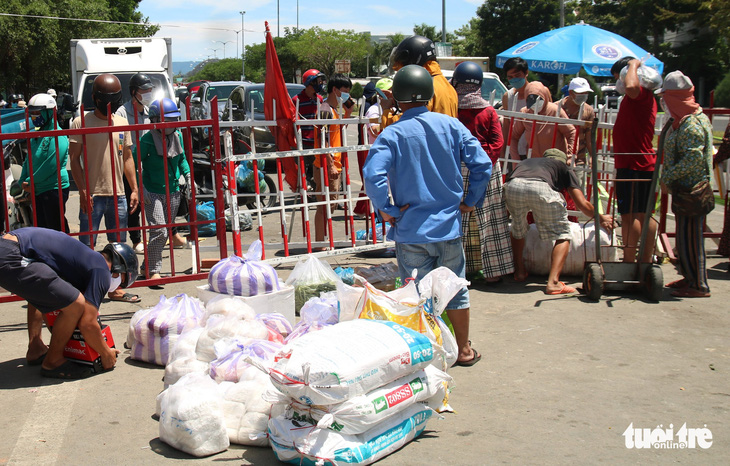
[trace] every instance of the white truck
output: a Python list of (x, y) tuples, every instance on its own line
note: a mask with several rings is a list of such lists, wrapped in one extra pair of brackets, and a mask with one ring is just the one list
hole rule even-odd
[(100, 74), (111, 73), (117, 76), (121, 83), (124, 103), (130, 99), (128, 88), (129, 78), (139, 72), (146, 73), (155, 85), (155, 99), (166, 97), (174, 99), (174, 93), (172, 85), (173, 72), (172, 59), (172, 38), (110, 38), (108, 39), (74, 39), (70, 40), (71, 56), (71, 68), (73, 95), (75, 104), (83, 104), (85, 110), (90, 110), (94, 108), (91, 92), (94, 79)]

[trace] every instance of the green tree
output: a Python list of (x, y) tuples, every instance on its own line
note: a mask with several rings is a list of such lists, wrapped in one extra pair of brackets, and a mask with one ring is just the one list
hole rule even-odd
[(204, 66), (198, 73), (194, 75), (192, 80), (226, 81), (235, 81), (240, 79), (242, 68), (242, 62), (240, 59), (231, 58), (214, 61), (211, 61)]
[(5, 91), (21, 92), (28, 98), (34, 93), (53, 87), (58, 90), (70, 91), (70, 55), (69, 40), (74, 39), (112, 37), (136, 37), (153, 35), (159, 28), (149, 23), (138, 10), (140, 0), (32, 0), (28, 1), (6, 0), (2, 6), (5, 13), (40, 16), (55, 16), (146, 23), (142, 25), (113, 24), (26, 17), (0, 17), (0, 35), (3, 39), (3, 46), (0, 50), (0, 82)]
[[(473, 55), (482, 56), (488, 56), (493, 59), (504, 50), (530, 37), (559, 27), (559, 2), (551, 0), (488, 0), (477, 9), (477, 21), (469, 23), (470, 28), (476, 30), (476, 34), (472, 34), (470, 38), (473, 42), (470, 48)], [(566, 6), (566, 24), (570, 24), (571, 14)]]
[(453, 42), (453, 52), (455, 56), (479, 56), (480, 53), (485, 53), (480, 49), (482, 40), (479, 34), (479, 18), (475, 17), (470, 19), (468, 23), (463, 26), (459, 29), (455, 30), (455, 34), (457, 37)]
[(329, 76), (334, 73), (335, 60), (364, 60), (369, 50), (369, 33), (356, 33), (351, 30), (325, 30), (315, 26), (315, 27), (301, 31), (300, 35), (290, 44), (291, 49), (298, 58), (303, 70), (309, 68), (316, 68)]

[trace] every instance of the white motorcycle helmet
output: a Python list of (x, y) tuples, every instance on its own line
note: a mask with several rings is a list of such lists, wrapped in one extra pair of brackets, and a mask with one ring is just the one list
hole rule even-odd
[(50, 95), (46, 93), (40, 93), (33, 96), (28, 103), (29, 111), (36, 111), (46, 109), (53, 109), (57, 107), (56, 100)]

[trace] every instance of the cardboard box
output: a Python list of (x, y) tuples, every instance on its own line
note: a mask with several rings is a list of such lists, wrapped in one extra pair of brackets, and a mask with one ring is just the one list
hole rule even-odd
[(198, 298), (205, 304), (215, 297), (222, 296), (226, 296), (243, 302), (252, 307), (257, 314), (274, 313), (281, 313), (292, 325), (296, 325), (294, 293), (294, 287), (281, 284), (281, 290), (274, 292), (250, 297), (236, 296), (221, 294), (210, 290), (209, 285), (198, 286)]
[[(103, 371), (100, 355), (93, 349), (87, 345), (80, 331), (77, 328), (73, 333), (71, 338), (66, 345), (63, 352), (65, 358), (77, 363), (91, 366), (97, 374)], [(110, 328), (106, 325), (101, 326), (102, 335), (109, 347), (114, 348), (114, 343)]]

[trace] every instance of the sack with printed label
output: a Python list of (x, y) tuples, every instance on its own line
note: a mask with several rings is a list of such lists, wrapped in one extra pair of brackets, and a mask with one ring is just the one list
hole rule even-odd
[(333, 464), (366, 465), (371, 464), (401, 448), (423, 432), (434, 411), (423, 405), (415, 404), (361, 434), (348, 435), (310, 425), (281, 416), (271, 419), (268, 425), (270, 442), (276, 456), (281, 461), (299, 465), (304, 464)]
[(291, 341), (276, 355), (274, 365), (265, 369), (270, 374), (274, 387), (303, 404), (329, 405), (340, 403), (350, 398), (364, 394), (376, 388), (429, 365), (434, 359), (434, 348), (430, 340), (424, 335), (392, 322), (358, 319), (333, 325), (318, 331), (309, 333)]
[(163, 294), (157, 305), (149, 309), (137, 311), (130, 321), (128, 336), (128, 346), (130, 346), (132, 359), (164, 366), (168, 363), (170, 353), (175, 346), (179, 335), (185, 331), (199, 326), (205, 313), (201, 302), (196, 298), (189, 297), (184, 293), (168, 299)]
[(254, 296), (269, 293), (280, 290), (278, 275), (272, 266), (261, 261), (262, 253), (262, 248), (260, 240), (256, 240), (251, 245), (243, 258), (234, 255), (222, 260), (213, 266), (209, 274), (208, 281), (210, 289), (218, 293), (239, 296)]
[(266, 392), (263, 398), (274, 403), (283, 403), (290, 402), (286, 412), (287, 418), (312, 424), (323, 429), (328, 429), (347, 435), (363, 433), (417, 403), (425, 404), (438, 411), (442, 404), (442, 400), (448, 397), (448, 385), (452, 378), (442, 371), (430, 365), (423, 369), (407, 375), (373, 390), (365, 394), (335, 405), (321, 406), (309, 406), (293, 401), (279, 392)]

